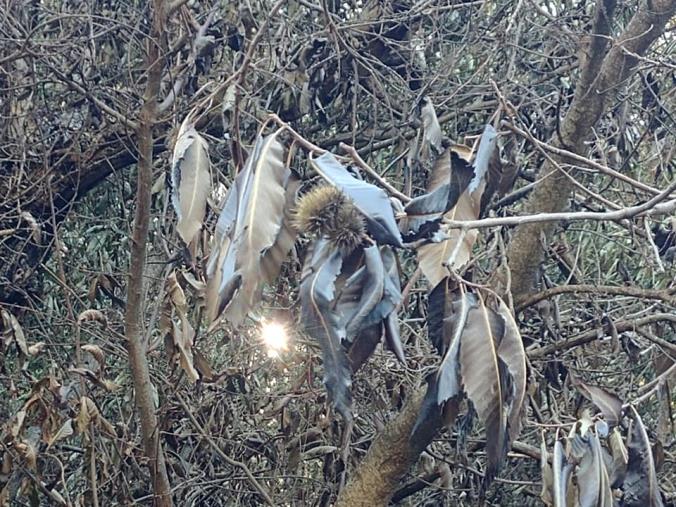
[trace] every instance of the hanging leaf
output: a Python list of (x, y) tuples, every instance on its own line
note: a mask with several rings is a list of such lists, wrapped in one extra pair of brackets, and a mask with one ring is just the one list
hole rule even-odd
[(16, 344), (18, 351), (25, 357), (30, 356), (25, 336), (22, 328), (15, 316), (11, 313), (3, 309), (2, 308), (1, 313), (3, 327), (3, 333), (11, 339), (7, 340), (9, 344), (13, 340)]
[(363, 250), (364, 262), (363, 266), (346, 281), (339, 299), (337, 311), (345, 317), (346, 340), (350, 341), (362, 328), (376, 324), (383, 319), (383, 315), (372, 315), (373, 311), (382, 299), (385, 281), (385, 273), (380, 250), (374, 245)]
[(348, 352), (348, 355), (352, 369), (352, 372), (356, 372), (366, 361), (373, 353), (381, 339), (383, 334), (383, 323), (379, 323), (362, 329), (353, 340)]
[[(462, 267), (470, 260), (473, 246), (478, 236), (478, 230), (463, 231), (460, 229), (450, 229), (445, 236), (449, 239), (443, 239), (439, 242), (424, 244), (418, 248), (418, 255), (419, 265), (424, 275), (429, 281), (431, 286), (436, 286), (449, 275), (449, 269), (456, 271)], [(456, 205), (450, 210), (444, 214), (444, 218), (452, 220), (472, 220), (479, 217), (478, 198), (465, 191), (460, 197)]]
[(384, 191), (378, 187), (354, 177), (344, 168), (332, 154), (328, 152), (315, 159), (310, 159), (311, 165), (326, 181), (340, 189), (351, 198), (357, 208), (365, 218), (368, 231), (379, 244), (387, 244), (399, 247), (403, 246), (402, 239), (394, 215), (391, 203)]
[(554, 507), (567, 507), (568, 492), (568, 488), (573, 469), (573, 466), (568, 461), (565, 455), (564, 448), (561, 442), (557, 439), (554, 446), (552, 467), (553, 477), (553, 493)]
[(588, 431), (584, 436), (577, 435), (573, 438), (580, 439), (584, 442), (585, 451), (575, 472), (578, 489), (578, 495), (577, 504), (581, 507), (613, 507), (613, 496), (608, 475), (603, 458), (601, 446), (598, 435), (592, 431)]
[(429, 97), (422, 97), (421, 117), (423, 125), (424, 140), (426, 144), (434, 149), (437, 153), (441, 153), (443, 149), (443, 136), (433, 103)]
[(630, 416), (632, 421), (627, 442), (628, 460), (626, 475), (622, 489), (624, 493), (621, 503), (622, 507), (663, 507), (663, 503), (658, 484), (650, 442), (646, 430), (638, 413), (634, 407), (630, 406)]
[(488, 169), (497, 147), (497, 133), (491, 125), (486, 125), (482, 134), (476, 156), (473, 163), (474, 171), (474, 176), (468, 187), (469, 194), (477, 191), (481, 186), (485, 185)]
[(608, 439), (608, 443), (610, 448), (613, 461), (613, 469), (611, 474), (610, 474), (611, 486), (615, 488), (619, 487), (623, 482), (625, 477), (628, 460), (628, 452), (624, 444), (619, 428), (616, 426), (612, 431)]
[(500, 465), (508, 450), (509, 436), (507, 432), (508, 404), (513, 402), (513, 387), (507, 366), (499, 356), (497, 350), (505, 329), (505, 324), (498, 314), (488, 308), (481, 294), (476, 294), (476, 304), (470, 305), (461, 339), (460, 350), (461, 376), (467, 396), (473, 404), (486, 429), (486, 448), (488, 461), (485, 476), (485, 484), (488, 484), (498, 471)]
[(308, 334), (318, 341), (322, 349), (324, 372), (324, 383), (335, 407), (347, 422), (352, 420), (351, 407), (351, 369), (349, 361), (342, 344), (346, 337), (344, 327), (341, 323), (341, 316), (332, 306), (335, 295), (335, 282), (341, 268), (343, 260), (339, 252), (331, 247), (329, 241), (319, 239), (308, 253), (300, 287), (301, 311), (303, 327)]
[[(443, 358), (437, 372), (438, 394), (437, 404), (441, 404), (450, 399), (457, 396), (461, 393), (460, 357), (461, 339), (467, 330), (468, 318), (471, 310), (477, 307), (478, 301), (475, 295), (466, 293), (464, 291), (452, 293), (447, 291), (443, 302), (444, 312), (441, 327), (441, 336), (435, 339), (438, 343), (440, 339), (443, 340), (442, 352)], [(436, 335), (439, 331), (433, 331)], [(446, 282), (442, 282), (442, 287)]]
[[(286, 250), (284, 258), (290, 249), (290, 229), (284, 230), (285, 206), (290, 197), (294, 201), (297, 188), (295, 182), (286, 194), (290, 180), (290, 171), (284, 164), (284, 148), (275, 134), (258, 138), (253, 151), (244, 168), (231, 188), (217, 225), (216, 248), (212, 255), (215, 265), (209, 263), (208, 270), (211, 274), (208, 296), (208, 307), (211, 318), (216, 318), (222, 313), (232, 325), (239, 325), (257, 301), (263, 282), (277, 274), (279, 258), (282, 250)], [(262, 262), (268, 252), (271, 257), (267, 262)], [(280, 240), (278, 251), (273, 247)], [(220, 279), (217, 291), (214, 282)], [(289, 218), (287, 213), (287, 228)]]
[(526, 392), (527, 377), (526, 366), (526, 354), (518, 327), (511, 312), (502, 299), (497, 298), (497, 312), (504, 322), (504, 334), (499, 342), (498, 351), (498, 356), (506, 365), (511, 376), (513, 389), (513, 399), (508, 409), (508, 430), (510, 442), (515, 440), (520, 432)]
[[(428, 193), (412, 199), (405, 207), (406, 217), (400, 221), (400, 228), (409, 240), (418, 239), (422, 235), (426, 235), (437, 230), (439, 221), (443, 214), (454, 207), (474, 176), (474, 170), (469, 163), (462, 159), (459, 155), (448, 148), (437, 161), (428, 186)], [(448, 168), (438, 169), (441, 164), (449, 164)], [(424, 224), (428, 226), (422, 229), (422, 234), (416, 234)], [(442, 180), (437, 175), (441, 175), (446, 180)]]
[[(443, 236), (437, 236), (436, 242), (424, 244), (418, 248), (418, 259), (421, 270), (432, 286), (436, 286), (449, 274), (449, 270), (457, 271), (469, 261), (473, 246), (478, 236), (478, 230), (448, 229)], [(443, 214), (444, 219), (457, 221), (474, 220), (479, 218), (481, 210), (481, 198), (486, 185), (486, 174), (490, 157), (496, 146), (496, 133), (492, 127), (487, 126), (482, 137), (473, 165), (473, 177), (459, 197), (455, 206)], [(444, 166), (436, 166), (431, 180), (436, 186), (442, 179), (441, 175), (446, 171), (454, 171), (457, 167), (449, 165), (447, 170)], [(450, 148), (458, 155), (458, 159), (469, 161), (471, 150), (461, 145), (455, 145)], [(451, 181), (451, 176), (447, 175), (447, 181)], [(457, 181), (464, 181), (460, 176)]]
[(54, 435), (48, 440), (47, 444), (47, 450), (49, 450), (55, 443), (68, 437), (74, 434), (73, 425), (72, 426), (73, 420), (68, 418), (64, 423)]
[(622, 402), (617, 396), (603, 388), (587, 384), (583, 382), (572, 374), (569, 373), (569, 377), (573, 386), (587, 399), (593, 403), (602, 413), (606, 422), (611, 427), (616, 426), (620, 420), (622, 411)]
[[(181, 367), (186, 373), (190, 381), (194, 382), (199, 379), (199, 375), (194, 366), (192, 350), (195, 332), (189, 321), (187, 312), (188, 312), (185, 294), (177, 279), (175, 270), (167, 277), (166, 286), (167, 295), (171, 302), (174, 310), (177, 314), (181, 323), (180, 328), (172, 319), (170, 333), (179, 356), (179, 363)], [(163, 326), (168, 325), (163, 322)]]
[(180, 128), (174, 149), (172, 160), (171, 178), (172, 184), (172, 201), (178, 220), (176, 229), (185, 244), (190, 244), (201, 229), (206, 209), (207, 198), (210, 192), (210, 165), (207, 142), (198, 133), (188, 117), (184, 121)]

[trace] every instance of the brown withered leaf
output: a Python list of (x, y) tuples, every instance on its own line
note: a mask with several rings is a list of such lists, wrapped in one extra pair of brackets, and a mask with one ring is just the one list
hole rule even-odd
[(595, 431), (588, 430), (585, 435), (575, 435), (574, 439), (580, 439), (585, 447), (585, 451), (580, 460), (577, 468), (575, 474), (577, 485), (577, 505), (584, 507), (613, 507), (613, 494), (610, 486), (610, 482), (603, 458), (601, 444), (598, 436)]
[[(449, 269), (457, 271), (470, 260), (473, 246), (478, 236), (478, 229), (463, 231), (459, 229), (452, 229), (447, 232), (448, 239), (443, 239), (439, 242), (421, 245), (418, 249), (418, 257), (419, 265), (424, 275), (428, 280), (431, 286), (436, 286), (449, 275)], [(443, 215), (445, 219), (456, 220), (472, 220), (478, 218), (480, 193), (472, 194), (465, 190), (454, 207)]]
[(91, 354), (99, 365), (101, 373), (105, 368), (105, 355), (102, 349), (98, 345), (92, 344), (86, 344), (81, 347), (82, 350)]
[(179, 235), (186, 244), (190, 244), (201, 229), (206, 209), (207, 199), (210, 192), (210, 165), (207, 142), (196, 130), (188, 116), (181, 125), (173, 152), (171, 173), (172, 189), (172, 201), (178, 220), (176, 228)]
[(508, 430), (510, 442), (514, 441), (520, 433), (525, 400), (527, 379), (526, 362), (526, 354), (518, 327), (511, 312), (502, 299), (496, 298), (497, 304), (495, 310), (504, 322), (504, 334), (499, 342), (498, 351), (498, 356), (506, 365), (511, 376), (511, 383), (513, 390), (512, 400), (508, 410)]
[(14, 341), (20, 354), (26, 357), (30, 356), (25, 336), (22, 328), (15, 316), (11, 313), (3, 309), (0, 309), (0, 313), (2, 317), (4, 334), (10, 338), (7, 342), (10, 343)]
[(94, 309), (85, 310), (78, 315), (78, 323), (80, 324), (84, 322), (99, 322), (104, 328), (107, 324), (107, 320), (105, 316), (101, 311)]
[(513, 401), (513, 394), (508, 388), (511, 379), (506, 365), (498, 354), (499, 341), (504, 334), (505, 324), (502, 318), (487, 306), (481, 294), (468, 294), (473, 300), (468, 312), (461, 337), (460, 350), (460, 372), (465, 391), (485, 426), (486, 432), (486, 448), (488, 461), (485, 476), (485, 484), (489, 483), (498, 471), (501, 463), (508, 450), (510, 436), (507, 432), (508, 414), (508, 405)]
[(439, 154), (443, 149), (443, 136), (433, 103), (429, 97), (423, 97), (421, 111), (420, 113), (423, 126), (423, 138), (425, 145), (434, 149)]
[(617, 487), (623, 483), (626, 472), (626, 469), (628, 461), (628, 452), (624, 444), (619, 428), (616, 426), (611, 432), (608, 438), (608, 445), (610, 448), (613, 461), (613, 468), (610, 474), (611, 486), (613, 487)]
[(76, 423), (79, 434), (84, 434), (88, 428), (91, 421), (97, 417), (98, 413), (98, 409), (92, 400), (85, 396), (82, 396), (80, 400), (80, 406), (78, 414), (76, 417)]
[(629, 414), (632, 420), (627, 440), (628, 460), (626, 474), (622, 488), (624, 493), (621, 503), (622, 507), (660, 507), (664, 505), (660, 491), (655, 468), (651, 445), (644, 425), (638, 413), (634, 407), (630, 405)]
[(324, 374), (324, 384), (335, 407), (347, 422), (352, 420), (351, 405), (351, 365), (342, 344), (345, 339), (345, 329), (341, 322), (341, 316), (332, 306), (335, 296), (335, 281), (341, 269), (343, 260), (339, 252), (332, 247), (329, 241), (321, 239), (314, 243), (307, 256), (300, 287), (302, 325), (308, 334), (319, 342), (322, 351)]
[(569, 377), (573, 386), (587, 399), (593, 403), (602, 413), (606, 422), (612, 427), (618, 424), (621, 417), (622, 409), (622, 401), (614, 394), (603, 388), (585, 383), (571, 373), (569, 373)]
[(192, 350), (195, 332), (190, 323), (186, 320), (180, 328), (174, 321), (173, 337), (174, 339), (174, 344), (177, 350), (179, 357), (179, 363), (181, 367), (185, 372), (191, 382), (196, 382), (199, 378), (199, 374), (194, 365), (194, 360)]
[[(217, 225), (217, 243), (220, 237), (221, 245), (216, 247), (218, 257), (210, 270), (213, 280), (208, 288), (209, 312), (217, 317), (222, 313), (231, 324), (239, 325), (257, 301), (261, 285), (267, 280), (261, 264), (263, 258), (277, 242), (284, 222), (284, 208), (287, 203), (286, 187), (290, 180), (290, 170), (284, 165), (284, 147), (277, 139), (277, 133), (264, 137), (259, 137), (245, 167), (231, 188)], [(286, 247), (289, 238), (285, 235), (280, 246)], [(218, 289), (214, 288), (214, 281), (220, 278)], [(293, 194), (295, 199), (295, 188), (290, 188)]]
[(553, 503), (554, 507), (567, 507), (569, 492), (569, 485), (573, 470), (573, 465), (568, 462), (562, 442), (557, 439), (554, 446), (552, 467), (553, 479)]
[[(441, 241), (424, 244), (418, 248), (418, 259), (420, 268), (432, 287), (437, 286), (443, 278), (449, 275), (449, 269), (456, 271), (461, 268), (470, 260), (473, 246), (478, 236), (478, 230), (445, 229), (442, 225), (441, 231), (444, 235), (438, 236)], [(478, 149), (472, 165), (474, 174), (471, 180), (459, 197), (455, 206), (443, 214), (444, 219), (459, 221), (474, 220), (479, 218), (481, 210), (481, 200), (486, 184), (486, 175), (488, 171), (488, 163), (496, 145), (496, 133), (490, 126), (486, 126)], [(468, 148), (460, 149), (459, 144), (451, 147), (453, 152), (458, 154), (458, 160), (467, 161), (472, 152)], [(437, 183), (443, 179), (439, 174), (443, 174), (444, 167), (435, 166), (431, 181)], [(456, 170), (452, 163), (447, 170), (452, 171)], [(448, 181), (452, 180), (449, 174)]]
[[(400, 220), (399, 226), (401, 231), (406, 235), (407, 239), (417, 239), (421, 235), (426, 236), (438, 229), (441, 216), (454, 207), (474, 176), (474, 170), (470, 164), (449, 148), (437, 159), (428, 186), (428, 192), (411, 200), (404, 209), (406, 216)], [(442, 166), (448, 163), (448, 167)]]
[(51, 448), (53, 444), (70, 436), (74, 434), (73, 423), (73, 419), (67, 419), (55, 434), (48, 439), (47, 446), (47, 451)]
[(381, 322), (372, 326), (363, 329), (354, 337), (348, 352), (348, 355), (353, 372), (356, 372), (366, 361), (374, 351), (381, 339), (383, 334), (383, 326)]
[(210, 364), (206, 357), (199, 351), (196, 347), (193, 351), (193, 355), (194, 363), (195, 368), (199, 374), (201, 380), (207, 383), (215, 381), (215, 376)]

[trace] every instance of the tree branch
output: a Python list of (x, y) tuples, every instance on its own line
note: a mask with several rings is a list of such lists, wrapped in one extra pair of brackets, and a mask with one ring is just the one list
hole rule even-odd
[[(593, 33), (589, 42), (589, 51), (583, 54), (580, 80), (577, 85), (574, 100), (562, 123), (560, 138), (553, 139), (549, 144), (578, 155), (586, 151), (586, 142), (592, 135), (594, 126), (605, 112), (609, 102), (621, 90), (636, 66), (638, 59), (625, 51), (642, 56), (654, 41), (663, 33), (666, 24), (676, 10), (676, 0), (662, 0), (642, 3), (622, 34), (604, 57), (609, 31), (610, 18), (614, 5), (612, 1), (598, 2)], [(508, 250), (509, 265), (512, 271), (512, 289), (516, 298), (528, 294), (533, 288), (536, 274), (544, 252), (541, 242), (541, 234), (550, 235), (554, 224), (531, 223), (523, 225), (516, 230)], [(573, 184), (548, 161), (541, 170), (546, 175), (530, 195), (524, 210), (529, 213), (543, 212), (548, 213), (560, 212), (566, 207)], [(556, 155), (560, 162), (566, 162), (560, 155)]]
[(135, 391), (135, 399), (141, 426), (141, 436), (145, 454), (149, 461), (156, 506), (171, 507), (173, 503), (160, 437), (146, 351), (147, 343), (144, 336), (144, 285), (143, 280), (146, 261), (146, 246), (150, 216), (153, 156), (153, 127), (156, 119), (157, 101), (160, 89), (162, 66), (159, 43), (163, 38), (165, 14), (163, 0), (155, 0), (153, 4), (153, 13), (151, 34), (147, 41), (148, 46), (146, 63), (148, 75), (137, 135), (139, 156), (137, 167), (137, 191), (135, 215), (132, 235), (130, 263), (125, 314), (125, 330), (130, 364)]

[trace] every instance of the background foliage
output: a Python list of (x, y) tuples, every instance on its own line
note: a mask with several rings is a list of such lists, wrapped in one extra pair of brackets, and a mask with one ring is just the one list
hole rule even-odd
[[(589, 44), (595, 4), (569, 1), (375, 2), (287, 1), (269, 18), (273, 3), (267, 2), (175, 1), (165, 27), (164, 69), (154, 143), (154, 179), (144, 305), (148, 352), (160, 426), (175, 502), (180, 505), (259, 504), (262, 486), (277, 505), (325, 505), (334, 500), (344, 476), (354, 471), (374, 439), (439, 362), (426, 336), (428, 285), (416, 273), (416, 257), (407, 251), (400, 256), (406, 300), (398, 312), (407, 366), (380, 348), (353, 379), (355, 426), (346, 464), (341, 453), (341, 423), (327, 404), (318, 345), (299, 327), (298, 280), (308, 241), (301, 237), (277, 284), (265, 289), (259, 316), (286, 322), (291, 332), (291, 348), (271, 358), (259, 338), (259, 322), (207, 332), (191, 279), (203, 280), (203, 258), (191, 263), (177, 234), (169, 194), (170, 153), (181, 122), (193, 108), (204, 113), (197, 122), (210, 147), (212, 187), (202, 245), (208, 244), (224, 194), (243, 165), (261, 123), (273, 112), (315, 147), (338, 152), (340, 142), (351, 145), (381, 175), (407, 196), (423, 194), (429, 166), (412, 156), (425, 96), (434, 104), (444, 135), (456, 142), (474, 143), (500, 106), (507, 121), (499, 127), (502, 164), (514, 171), (514, 188), (492, 200), (487, 216), (518, 216), (548, 156), (534, 141), (556, 139), (571, 103)], [(134, 409), (123, 322), (135, 189), (136, 133), (147, 74), (144, 60), (150, 28), (150, 1), (3, 0), (0, 49), (0, 303), (4, 316), (0, 345), (1, 501), (7, 504), (91, 503), (93, 483), (102, 504), (153, 503)], [(673, 502), (676, 483), (672, 384), (675, 370), (674, 218), (658, 216), (627, 221), (571, 221), (560, 223), (546, 242), (535, 289), (515, 297), (514, 306), (529, 360), (527, 422), (486, 498), (491, 505), (540, 504), (542, 438), (551, 450), (558, 430), (566, 435), (586, 409), (597, 412), (572, 385), (571, 378), (603, 386), (637, 408), (648, 431), (660, 486), (666, 499)], [(568, 211), (606, 211), (642, 203), (674, 182), (674, 25), (672, 19), (594, 127), (583, 155), (644, 185), (638, 186), (571, 159), (561, 164), (578, 183), (568, 201)], [(485, 467), (484, 433), (467, 416), (439, 434), (393, 495), (403, 505), (476, 504)], [(160, 327), (166, 275), (180, 264), (196, 334), (194, 360), (203, 380), (193, 385), (166, 350)], [(513, 230), (503, 227), (480, 230), (471, 271), (476, 283), (506, 284), (504, 265)], [(610, 34), (619, 34), (638, 9), (634, 1), (616, 5)], [(308, 185), (313, 176), (301, 146), (290, 163)]]

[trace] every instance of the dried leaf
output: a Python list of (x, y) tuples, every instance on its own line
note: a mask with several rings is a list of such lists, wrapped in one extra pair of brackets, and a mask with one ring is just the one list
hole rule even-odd
[(198, 133), (188, 117), (184, 121), (180, 128), (174, 149), (172, 160), (171, 178), (172, 184), (172, 201), (178, 220), (176, 229), (185, 244), (190, 244), (201, 229), (206, 209), (207, 198), (210, 192), (210, 165), (207, 142)]
[(41, 242), (41, 227), (37, 221), (30, 212), (26, 211), (22, 211), (20, 215), (23, 221), (27, 222), (32, 232), (32, 237), (34, 242), (39, 245)]
[(543, 432), (540, 450), (541, 456), (540, 460), (542, 483), (542, 489), (540, 495), (541, 500), (549, 507), (554, 506), (553, 490), (554, 492), (554, 482), (553, 469), (549, 462), (547, 448)]
[(630, 406), (630, 416), (632, 420), (627, 443), (628, 461), (626, 475), (622, 489), (624, 493), (621, 503), (622, 507), (663, 507), (663, 503), (657, 479), (650, 442), (646, 430), (640, 417), (635, 408)]
[(38, 342), (34, 344), (29, 346), (27, 350), (30, 356), (36, 356), (46, 348), (46, 343), (44, 342)]
[(612, 427), (617, 425), (621, 417), (622, 409), (622, 402), (617, 396), (603, 388), (587, 384), (582, 381), (571, 374), (568, 374), (571, 380), (571, 384), (587, 399), (593, 403), (602, 413), (607, 423)]
[(26, 357), (30, 356), (25, 336), (22, 328), (15, 316), (11, 313), (3, 309), (0, 309), (3, 323), (4, 333), (12, 338), (16, 344), (20, 354)]
[[(418, 252), (419, 265), (424, 275), (428, 280), (431, 286), (436, 286), (449, 275), (449, 269), (457, 271), (470, 260), (473, 246), (478, 236), (477, 229), (465, 231), (458, 229), (452, 229), (447, 232), (448, 239), (443, 239), (439, 242), (428, 243), (419, 247)], [(443, 215), (448, 220), (472, 220), (478, 218), (479, 210), (480, 190), (473, 194), (465, 190), (454, 207)]]
[(179, 358), (179, 363), (181, 367), (186, 373), (190, 382), (196, 382), (199, 378), (199, 374), (196, 369), (195, 370), (192, 350), (195, 331), (186, 319), (180, 329), (174, 322), (174, 328), (173, 332), (174, 344), (178, 350)]
[(504, 334), (499, 342), (498, 351), (498, 356), (506, 365), (511, 376), (513, 392), (511, 405), (508, 409), (508, 430), (510, 442), (515, 441), (520, 432), (526, 391), (527, 378), (526, 365), (526, 354), (518, 327), (511, 312), (502, 299), (497, 298), (497, 312), (504, 321)]
[(74, 434), (74, 431), (72, 425), (73, 419), (67, 419), (63, 425), (59, 429), (56, 434), (51, 437), (48, 441), (47, 449), (51, 448), (53, 444), (70, 436)]
[(302, 323), (305, 331), (319, 342), (322, 349), (324, 368), (324, 382), (333, 404), (347, 422), (352, 420), (351, 407), (351, 366), (341, 342), (345, 339), (345, 330), (340, 321), (342, 316), (334, 310), (332, 305), (335, 295), (335, 282), (342, 265), (342, 258), (339, 252), (333, 249), (327, 240), (317, 240), (308, 254), (302, 277), (300, 288)]
[(209, 362), (203, 354), (199, 350), (195, 348), (193, 351), (193, 356), (195, 369), (198, 371), (200, 378), (203, 382), (210, 382), (214, 381), (215, 377), (214, 373)]
[(401, 247), (403, 246), (402, 239), (394, 215), (391, 203), (386, 194), (381, 188), (356, 178), (345, 169), (332, 154), (328, 152), (317, 158), (309, 160), (312, 166), (325, 180), (338, 188), (351, 198), (357, 208), (365, 218), (368, 231), (378, 243)]
[(557, 439), (554, 446), (552, 467), (553, 477), (553, 502), (554, 507), (567, 507), (568, 491), (568, 487), (573, 469), (573, 467), (568, 461), (565, 455), (562, 443)]
[(619, 487), (622, 483), (626, 474), (626, 469), (628, 461), (628, 452), (624, 444), (619, 428), (616, 426), (612, 431), (608, 439), (608, 443), (611, 451), (613, 462), (613, 469), (610, 475), (611, 487)]
[(379, 323), (363, 329), (354, 337), (348, 352), (348, 355), (353, 372), (356, 372), (367, 360), (372, 354), (380, 341), (383, 334), (383, 325)]
[(99, 413), (98, 409), (92, 400), (85, 396), (82, 396), (80, 400), (80, 408), (76, 419), (77, 429), (80, 434), (84, 434), (88, 428), (91, 421), (97, 417)]
[(427, 145), (432, 147), (437, 153), (441, 153), (443, 149), (443, 137), (440, 125), (432, 101), (427, 97), (423, 97), (422, 102), (424, 104), (421, 109), (421, 117), (423, 125), (424, 140)]
[[(438, 224), (442, 215), (454, 207), (474, 176), (474, 169), (465, 161), (449, 148), (437, 161), (433, 175), (443, 175), (444, 179), (440, 181), (432, 178), (428, 186), (428, 193), (422, 195), (411, 200), (405, 207), (406, 217), (400, 221), (400, 228), (409, 240), (417, 239), (438, 230)], [(450, 165), (444, 170), (438, 167), (446, 163)]]
[[(420, 246), (418, 250), (418, 258), (420, 267), (424, 275), (433, 287), (438, 285), (449, 273), (449, 269), (456, 271), (466, 264), (470, 259), (473, 246), (478, 236), (478, 230), (464, 231), (460, 229), (452, 229), (445, 231), (442, 225), (442, 230), (449, 239), (437, 235), (437, 241)], [(474, 220), (479, 218), (481, 209), (481, 200), (486, 184), (486, 174), (488, 167), (488, 161), (496, 143), (495, 132), (492, 127), (487, 126), (482, 137), (473, 165), (474, 169), (474, 175), (455, 205), (442, 216), (446, 219), (457, 221)], [(471, 150), (461, 145), (455, 145), (450, 148), (463, 160), (469, 161)], [(441, 175), (446, 170), (444, 166), (436, 166), (431, 180), (436, 186), (442, 179)], [(456, 170), (456, 165), (447, 169), (452, 172)], [(448, 181), (452, 180), (449, 174)]]
[(84, 322), (93, 322), (91, 321), (99, 322), (104, 328), (107, 324), (107, 320), (105, 316), (101, 311), (94, 309), (89, 309), (82, 312), (78, 315), (78, 323), (80, 324)]
[[(258, 138), (254, 150), (230, 191), (217, 225), (218, 257), (208, 271), (212, 274), (208, 291), (208, 309), (212, 317), (223, 313), (230, 323), (237, 325), (243, 320), (257, 301), (261, 288), (261, 284), (277, 274), (283, 249), (286, 257), (293, 243), (290, 239), (290, 230), (283, 229), (284, 209), (288, 202), (287, 187), (291, 181), (289, 195), (295, 197), (296, 188), (290, 177), (290, 171), (284, 164), (284, 148), (277, 139), (277, 133), (263, 138)], [(219, 279), (217, 297), (214, 296), (214, 282)], [(263, 262), (265, 255), (271, 255), (269, 262)], [(279, 252), (274, 248), (279, 239)]]
[(86, 344), (81, 347), (82, 350), (91, 354), (95, 359), (98, 363), (102, 372), (105, 368), (105, 355), (102, 349), (98, 345), (92, 344)]
[(485, 476), (485, 484), (489, 483), (497, 472), (502, 461), (508, 450), (509, 436), (507, 432), (508, 408), (513, 394), (509, 388), (510, 378), (507, 366), (499, 356), (497, 350), (500, 338), (504, 335), (505, 324), (499, 315), (489, 309), (479, 293), (470, 304), (461, 338), (460, 351), (461, 376), (467, 396), (472, 402), (486, 429), (486, 448), (488, 460)]
[(578, 505), (581, 507), (613, 507), (613, 495), (610, 486), (610, 482), (604, 462), (602, 454), (601, 445), (598, 436), (595, 432), (589, 431), (583, 436), (575, 436), (581, 439), (585, 445), (585, 452), (582, 456), (575, 474), (578, 487)]

